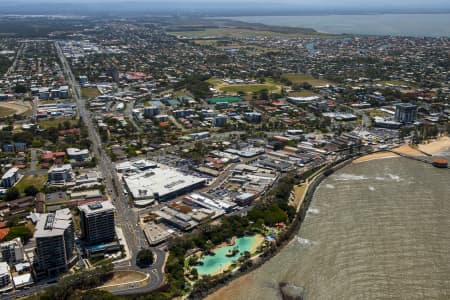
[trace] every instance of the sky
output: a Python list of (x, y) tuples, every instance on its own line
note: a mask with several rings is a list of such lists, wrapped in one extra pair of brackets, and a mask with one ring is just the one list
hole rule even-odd
[(13, 2), (40, 3), (90, 3), (94, 2), (98, 3), (111, 2), (118, 2), (125, 3), (129, 2), (140, 3), (159, 3), (163, 2), (182, 3), (186, 4), (190, 2), (201, 3), (224, 3), (228, 2), (239, 3), (256, 3), (260, 4), (269, 3), (275, 3), (292, 5), (299, 6), (297, 5), (320, 6), (326, 5), (333, 6), (356, 6), (362, 8), (369, 6), (374, 6), (381, 7), (387, 5), (404, 6), (406, 7), (411, 5), (434, 6), (449, 6), (448, 0), (379, 0), (375, 1), (351, 0), (279, 0), (216, 0), (170, 0), (166, 1), (156, 0), (84, 0), (16, 0)]
[[(141, 11), (164, 11), (162, 10), (201, 12), (213, 12), (218, 15), (221, 12), (232, 12), (237, 15), (241, 14), (258, 14), (258, 12), (266, 12), (263, 14), (268, 14), (272, 11), (277, 14), (283, 11), (294, 13), (298, 12), (319, 11), (330, 13), (342, 11), (371, 12), (395, 12), (403, 10), (407, 12), (450, 12), (450, 0), (13, 0), (9, 1), (5, 0), (0, 0), (0, 12), (9, 10), (26, 11), (38, 10), (42, 11), (75, 10), (80, 10), (87, 8), (93, 11), (110, 10)], [(105, 6), (110, 3), (115, 5)]]

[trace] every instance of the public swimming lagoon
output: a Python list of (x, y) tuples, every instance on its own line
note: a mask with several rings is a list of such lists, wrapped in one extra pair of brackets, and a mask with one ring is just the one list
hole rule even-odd
[[(260, 235), (256, 235), (252, 236), (247, 236), (241, 237), (236, 239), (233, 245), (224, 246), (212, 251), (216, 254), (214, 256), (208, 255), (204, 256), (200, 261), (204, 264), (196, 267), (197, 271), (200, 276), (207, 275), (215, 275), (220, 273), (228, 269), (230, 265), (239, 259), (247, 251), (253, 254), (258, 246), (260, 246), (264, 238)], [(235, 249), (240, 252), (230, 258), (226, 255), (230, 253)]]

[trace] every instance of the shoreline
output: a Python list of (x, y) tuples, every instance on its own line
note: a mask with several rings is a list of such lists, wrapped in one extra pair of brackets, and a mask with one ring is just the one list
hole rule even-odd
[[(440, 16), (441, 19), (446, 20), (445, 18), (450, 12), (446, 11), (439, 12), (435, 11), (423, 12), (404, 12), (400, 11), (394, 12), (359, 12), (323, 13), (301, 14), (297, 13), (289, 14), (268, 14), (242, 15), (215, 17), (212, 18), (238, 21), (253, 24), (261, 24), (269, 26), (287, 27), (305, 29), (311, 29), (321, 35), (340, 36), (372, 36), (376, 37), (391, 36), (401, 37), (420, 38), (427, 37), (431, 38), (450, 37), (449, 33), (446, 26), (438, 25), (438, 30), (431, 31), (429, 30), (423, 30), (419, 25), (413, 28), (400, 26), (396, 26), (396, 19), (399, 17), (419, 17), (429, 19), (429, 16)], [(373, 23), (379, 21), (375, 18), (385, 18), (383, 20), (393, 26), (396, 30), (373, 30)], [(303, 18), (305, 22), (285, 22), (275, 21), (276, 18), (282, 19), (291, 18)], [(357, 18), (363, 19), (368, 17), (372, 20), (364, 22)], [(275, 18), (267, 22), (266, 18)], [(355, 20), (345, 20), (352, 17)], [(343, 19), (345, 24), (339, 24)], [(323, 20), (316, 20), (321, 17)], [(336, 24), (341, 26), (335, 26)]]
[(256, 265), (246, 273), (240, 275), (230, 280), (223, 285), (213, 288), (204, 299), (207, 300), (214, 300), (231, 299), (235, 298), (235, 293), (240, 289), (236, 287), (249, 280), (253, 280), (254, 275), (254, 271), (256, 271), (275, 256), (287, 246), (301, 227), (306, 215), (314, 194), (320, 184), (328, 176), (324, 175), (326, 170), (333, 170), (333, 172), (342, 168), (350, 164), (358, 156), (354, 156), (335, 162), (335, 165), (323, 168), (317, 173), (313, 174), (310, 178), (311, 182), (308, 184), (301, 201), (296, 208), (297, 213), (295, 218), (287, 230), (288, 237), (286, 240), (282, 240), (273, 253), (270, 253), (268, 257), (262, 260), (260, 264)]
[[(304, 201), (299, 204), (297, 215), (298, 220), (298, 224), (292, 224), (293, 233), (291, 235), (285, 242), (276, 249), (275, 254), (247, 273), (241, 275), (231, 280), (224, 285), (212, 290), (205, 298), (205, 300), (210, 300), (233, 299), (238, 292), (239, 288), (238, 287), (244, 284), (250, 284), (254, 280), (255, 272), (268, 261), (280, 252), (289, 242), (295, 236), (294, 232), (300, 228), (304, 219), (304, 217), (314, 194), (317, 188), (325, 177), (323, 169), (320, 173), (315, 175), (315, 181), (305, 189)], [(394, 149), (396, 151), (407, 154), (424, 156), (425, 154), (421, 152), (422, 151), (433, 155), (441, 152), (447, 148), (450, 148), (450, 137), (444, 137), (427, 144), (420, 144), (419, 147), (420, 151), (411, 147), (410, 145), (404, 144)], [(368, 154), (357, 157), (352, 157), (338, 163), (332, 168), (335, 171), (353, 163), (361, 163), (372, 160), (401, 157), (398, 155), (388, 151), (380, 151), (380, 152)], [(425, 145), (430, 145), (426, 148), (429, 152), (423, 150)], [(304, 203), (306, 207), (302, 207)]]
[(393, 158), (400, 157), (399, 155), (386, 151), (381, 151), (383, 152), (379, 152), (366, 155), (356, 159), (352, 161), (353, 164), (357, 164), (373, 160), (384, 159), (389, 158)]
[[(393, 151), (408, 155), (417, 156), (433, 155), (437, 155), (450, 148), (450, 137), (445, 136), (427, 143), (423, 143), (418, 145), (417, 149), (412, 147), (408, 144), (404, 144), (400, 146), (393, 149)], [(352, 163), (357, 164), (372, 160), (392, 158), (400, 157), (399, 155), (388, 151), (381, 151), (379, 152), (373, 153), (363, 156), (352, 161)]]
[(436, 155), (443, 152), (444, 151), (448, 148), (450, 149), (450, 137), (446, 136), (444, 136), (434, 140), (433, 140), (429, 143), (423, 143), (418, 146), (419, 150), (432, 155)]

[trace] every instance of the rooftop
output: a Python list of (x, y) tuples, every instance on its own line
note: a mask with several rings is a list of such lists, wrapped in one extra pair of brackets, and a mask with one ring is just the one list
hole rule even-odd
[(14, 167), (10, 169), (2, 176), (2, 179), (8, 178), (15, 175), (18, 171), (19, 169)]
[(90, 150), (86, 149), (81, 150), (77, 148), (67, 148), (66, 150), (68, 155), (70, 156), (85, 155), (89, 155), (89, 151)]
[(94, 214), (107, 211), (115, 210), (115, 207), (108, 201), (104, 201), (100, 202), (96, 202), (82, 205), (78, 207), (80, 211), (82, 211), (87, 215)]
[(409, 103), (399, 103), (395, 105), (396, 107), (411, 108), (416, 108), (417, 106), (413, 104)]
[(64, 209), (58, 210), (54, 213), (44, 214), (39, 215), (38, 221), (36, 225), (36, 230), (34, 236), (36, 238), (50, 237), (55, 236), (62, 235), (66, 229), (72, 225), (72, 215), (69, 209)]
[(68, 171), (72, 170), (72, 166), (69, 164), (63, 164), (65, 165), (60, 165), (54, 166), (48, 171), (50, 172), (61, 172)]
[(135, 199), (144, 198), (153, 198), (156, 193), (160, 198), (173, 192), (204, 182), (206, 179), (184, 174), (174, 169), (167, 167), (159, 167), (127, 177), (123, 177), (129, 190)]

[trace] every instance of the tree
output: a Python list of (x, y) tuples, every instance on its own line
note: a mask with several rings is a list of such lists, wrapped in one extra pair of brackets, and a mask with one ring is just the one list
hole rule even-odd
[(144, 249), (140, 251), (139, 251), (137, 255), (136, 262), (137, 265), (141, 267), (143, 267), (150, 266), (153, 262), (154, 261), (153, 252), (149, 249)]
[(24, 190), (25, 194), (28, 196), (34, 196), (40, 191), (34, 186), (33, 185), (26, 187)]
[(12, 240), (18, 237), (19, 237), (24, 241), (26, 242), (27, 241), (31, 238), (33, 234), (30, 229), (23, 225), (21, 225), (19, 226), (11, 227), (11, 228), (8, 234), (6, 235), (5, 240), (8, 241)]
[(64, 130), (65, 129), (70, 129), (71, 128), (71, 124), (69, 120), (65, 120), (63, 123)]
[(192, 268), (190, 272), (190, 274), (193, 278), (194, 279), (198, 279), (198, 272), (196, 268)]
[(17, 188), (13, 187), (12, 187), (8, 189), (5, 195), (5, 200), (8, 201), (14, 200), (18, 198), (20, 195), (20, 193)]
[[(94, 269), (81, 271), (70, 275), (65, 276), (59, 279), (58, 284), (52, 286), (39, 293), (37, 299), (65, 299), (69, 300), (73, 299), (112, 299), (109, 293), (87, 292), (80, 295), (81, 290), (86, 290), (91, 289), (100, 285), (112, 278), (113, 266), (109, 261), (108, 263), (104, 263)], [(88, 297), (85, 298), (81, 295), (85, 295)]]
[(16, 93), (23, 94), (27, 92), (27, 88), (25, 86), (21, 85), (17, 85), (16, 87), (15, 85), (14, 92)]
[(40, 139), (36, 138), (32, 141), (32, 147), (37, 148), (43, 147), (42, 146), (42, 141)]
[(101, 290), (89, 290), (85, 292), (80, 296), (80, 299), (83, 300), (104, 300), (115, 299), (115, 297), (109, 292)]
[(267, 89), (263, 89), (259, 92), (259, 96), (261, 100), (269, 100), (269, 91)]

